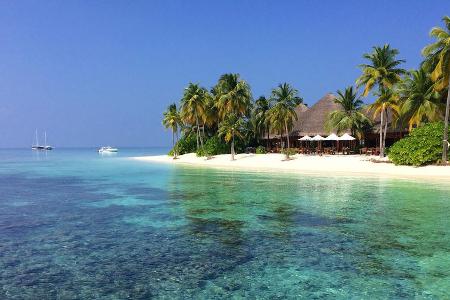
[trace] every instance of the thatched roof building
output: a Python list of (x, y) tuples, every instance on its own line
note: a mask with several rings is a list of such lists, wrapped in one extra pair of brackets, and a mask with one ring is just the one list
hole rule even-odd
[[(294, 126), (290, 134), (291, 137), (301, 137), (306, 135), (313, 136), (318, 134), (323, 136), (327, 136), (331, 133), (337, 133), (334, 131), (327, 131), (325, 128), (325, 123), (328, 116), (331, 112), (341, 109), (341, 106), (335, 102), (335, 95), (328, 93), (312, 106), (308, 107), (303, 104), (298, 105), (296, 109), (298, 120), (294, 122)], [(373, 122), (372, 130), (367, 133), (372, 135), (372, 138), (376, 138), (376, 133), (379, 132), (380, 122), (380, 116), (374, 117), (374, 113), (366, 107), (363, 110), (364, 114)], [(388, 112), (388, 134), (405, 132), (405, 129), (399, 128), (399, 126), (392, 127), (393, 117), (392, 112)], [(280, 135), (271, 133), (268, 139), (279, 139)], [(264, 139), (267, 137), (261, 137)]]
[(302, 107), (297, 107), (298, 111), (297, 115), (299, 120), (294, 123), (294, 128), (290, 135), (299, 136), (303, 136), (308, 135), (313, 136), (319, 134), (323, 136), (329, 134), (324, 125), (328, 114), (336, 110), (340, 110), (340, 106), (334, 102), (335, 98), (334, 94), (328, 93), (311, 107), (305, 109)]

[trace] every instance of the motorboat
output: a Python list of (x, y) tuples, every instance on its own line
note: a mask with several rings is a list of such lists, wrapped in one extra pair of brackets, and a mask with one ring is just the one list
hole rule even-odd
[(98, 150), (99, 153), (114, 153), (118, 152), (118, 149), (110, 146), (105, 146), (107, 147), (102, 147), (99, 149)]

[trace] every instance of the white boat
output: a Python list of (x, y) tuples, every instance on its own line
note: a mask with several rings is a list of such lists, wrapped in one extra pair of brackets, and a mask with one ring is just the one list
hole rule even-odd
[(45, 141), (44, 145), (39, 145), (38, 136), (38, 132), (36, 128), (35, 135), (35, 144), (31, 146), (32, 150), (52, 150), (53, 148), (52, 146), (48, 145), (47, 144), (47, 139), (46, 132), (44, 132), (44, 143)]
[(47, 144), (47, 139), (46, 130), (44, 133), (44, 144), (43, 149), (46, 150), (52, 150), (53, 148), (52, 146), (48, 145)]
[(106, 147), (102, 147), (99, 149), (98, 150), (99, 153), (113, 153), (118, 152), (118, 149), (117, 148), (113, 148), (113, 147), (108, 146)]

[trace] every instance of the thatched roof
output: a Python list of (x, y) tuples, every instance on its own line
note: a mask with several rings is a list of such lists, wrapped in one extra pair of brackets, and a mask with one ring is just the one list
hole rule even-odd
[(294, 128), (290, 135), (303, 136), (307, 135), (312, 136), (319, 134), (325, 136), (331, 133), (324, 129), (325, 120), (330, 112), (340, 109), (340, 106), (334, 102), (335, 98), (334, 94), (328, 93), (311, 107), (307, 110), (303, 110), (299, 107), (298, 120), (294, 124)]
[[(295, 108), (295, 111), (298, 117), (298, 122), (297, 120), (294, 124), (294, 127), (297, 123), (302, 122), (301, 117), (302, 114), (309, 110), (309, 109), (304, 103), (300, 104)], [(280, 138), (280, 134), (270, 133), (269, 138), (272, 139), (278, 139)], [(266, 136), (262, 136), (262, 139), (266, 139), (268, 137)], [(292, 133), (291, 131), (290, 136)]]
[[(331, 133), (336, 133), (335, 131), (330, 132), (325, 129), (325, 122), (329, 114), (334, 111), (341, 109), (340, 105), (334, 102), (335, 98), (334, 94), (328, 93), (311, 107), (309, 108), (303, 104), (300, 104), (296, 109), (298, 120), (294, 122), (294, 126), (290, 134), (292, 136), (306, 136), (304, 135), (314, 136), (318, 134), (323, 136), (327, 136)], [(379, 114), (375, 119), (372, 111), (365, 107), (363, 110), (364, 114), (373, 122), (373, 132), (379, 132), (380, 122), (380, 118)], [(392, 112), (388, 112), (388, 132), (395, 132), (404, 131), (397, 126), (396, 128), (391, 127), (393, 119)], [(270, 139), (279, 138), (279, 135), (271, 133), (269, 137)], [(267, 137), (263, 136), (264, 140)]]

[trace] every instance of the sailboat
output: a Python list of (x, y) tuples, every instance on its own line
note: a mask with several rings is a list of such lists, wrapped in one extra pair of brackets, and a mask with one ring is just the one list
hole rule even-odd
[(32, 150), (44, 150), (44, 147), (40, 145), (39, 144), (38, 137), (38, 133), (36, 128), (35, 135), (35, 144), (31, 146)]
[(44, 144), (43, 149), (46, 150), (52, 150), (53, 148), (52, 146), (48, 145), (47, 144), (47, 139), (46, 130), (44, 133)]
[(53, 148), (52, 146), (48, 145), (47, 144), (47, 139), (46, 132), (44, 132), (45, 145), (39, 145), (38, 134), (38, 132), (36, 128), (35, 135), (35, 144), (31, 146), (32, 150), (52, 150)]

